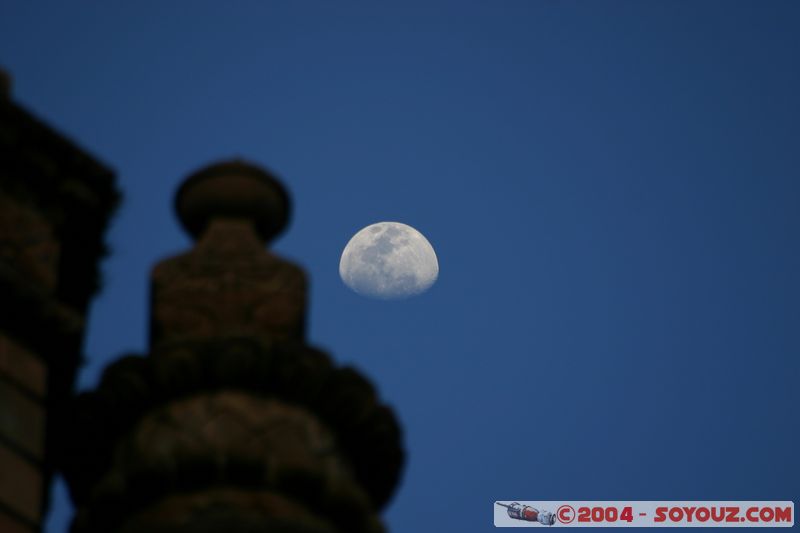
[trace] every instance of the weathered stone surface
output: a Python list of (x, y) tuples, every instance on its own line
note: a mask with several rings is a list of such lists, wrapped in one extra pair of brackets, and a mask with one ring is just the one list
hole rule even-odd
[(248, 491), (230, 488), (220, 488), (210, 490), (172, 495), (136, 515), (120, 529), (119, 533), (161, 532), (210, 533), (220, 532), (231, 533), (245, 532), (251, 533), (335, 533), (340, 530), (312, 509), (298, 502), (269, 491)]
[(209, 225), (194, 249), (189, 252), (162, 262), (155, 267), (152, 274), (152, 309), (151, 344), (177, 339), (204, 338), (226, 335), (251, 335), (264, 338), (299, 339), (303, 336), (307, 281), (303, 271), (298, 267), (267, 252), (258, 238), (250, 221), (239, 219), (214, 219)]
[(45, 416), (42, 404), (21, 393), (18, 389), (0, 380), (0, 436), (33, 457), (41, 460), (44, 446), (44, 432)]
[(40, 519), (41, 505), (42, 475), (39, 469), (13, 451), (9, 449), (0, 443), (0, 502), (33, 523), (38, 523)]
[(335, 443), (335, 438), (315, 417), (303, 409), (274, 400), (234, 391), (225, 391), (211, 394), (190, 397), (170, 403), (147, 414), (118, 446), (114, 462), (131, 471), (149, 469), (170, 470), (181, 459), (214, 463), (236, 461), (245, 463), (324, 472), (334, 476), (350, 476)]
[(31, 224), (30, 212), (22, 222), (31, 228), (19, 228), (22, 233), (34, 232), (33, 244), (46, 239), (50, 228), (57, 241), (57, 249), (43, 249), (39, 243), (34, 247), (34, 262), (48, 264), (57, 255), (58, 270), (55, 294), (58, 300), (82, 313), (99, 285), (99, 260), (105, 255), (106, 249), (103, 237), (108, 222), (119, 201), (119, 194), (115, 187), (113, 172), (12, 101), (0, 99), (0, 194), (21, 209), (34, 209), (36, 221)]
[(36, 528), (17, 519), (0, 510), (0, 532), (7, 533), (35, 533)]
[(9, 336), (0, 331), (0, 373), (30, 392), (35, 395), (41, 397), (45, 395), (46, 373), (43, 361), (33, 353), (21, 345)]
[[(381, 532), (382, 528), (368, 497), (358, 486), (333, 434), (306, 410), (276, 400), (233, 391), (223, 391), (176, 400), (145, 415), (129, 434), (119, 439), (110, 468), (95, 488), (91, 506), (83, 507), (73, 529), (77, 533), (106, 531), (120, 525), (120, 516), (135, 516), (123, 526), (124, 531), (148, 531), (150, 527), (173, 531), (167, 525), (177, 516), (199, 525), (197, 516), (209, 512), (221, 521), (219, 531), (235, 531), (240, 526), (260, 522), (263, 528), (270, 524), (278, 531), (342, 531), (370, 533)], [(213, 508), (222, 504), (208, 494), (219, 494), (219, 487), (236, 487), (240, 489), (222, 491), (227, 509), (222, 515)], [(186, 508), (180, 503), (188, 500), (206, 502)], [(260, 506), (255, 515), (251, 506)]]
[(0, 260), (12, 265), (22, 275), (29, 279), (46, 292), (51, 292), (55, 289), (58, 278), (58, 265), (60, 245), (53, 233), (53, 228), (43, 214), (31, 206), (25, 205), (0, 192)]
[[(384, 505), (396, 487), (403, 462), (400, 430), (392, 411), (380, 404), (374, 390), (368, 382), (352, 369), (335, 367), (324, 352), (297, 343), (269, 342), (248, 337), (238, 337), (175, 342), (163, 345), (154, 351), (151, 357), (125, 357), (107, 369), (97, 390), (80, 396), (74, 408), (70, 439), (64, 443), (62, 465), (74, 499), (80, 504), (90, 501), (91, 490), (111, 467), (114, 450), (145, 417), (171, 403), (189, 398), (209, 396), (222, 391), (240, 391), (256, 397), (279, 401), (288, 406), (302, 407), (334, 435), (337, 450), (352, 469), (352, 473), (376, 509)], [(261, 460), (253, 471), (259, 476), (270, 468)], [(214, 472), (215, 480), (229, 473)], [(174, 471), (168, 467), (164, 476), (171, 477)]]

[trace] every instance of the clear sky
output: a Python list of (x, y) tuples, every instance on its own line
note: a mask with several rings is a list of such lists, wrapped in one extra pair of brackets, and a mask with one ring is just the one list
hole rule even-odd
[[(185, 174), (216, 159), (241, 156), (265, 165), (283, 177), (295, 200), (295, 217), (274, 248), (308, 268), (312, 282), (309, 340), (369, 374), (403, 422), (409, 458), (403, 482), (385, 516), (393, 531), (491, 531), (494, 500), (623, 499), (786, 500), (800, 497), (800, 387), (800, 208), (800, 3), (787, 1), (488, 1), (468, 2), (6, 2), (0, 10), (0, 63), (14, 75), (13, 97), (116, 169), (125, 200), (108, 235), (114, 254), (104, 263), (105, 289), (92, 308), (80, 388), (92, 387), (105, 364), (122, 353), (146, 350), (148, 272), (154, 262), (189, 246), (171, 211), (172, 195)], [(379, 220), (398, 220), (419, 229), (436, 248), (441, 270), (437, 284), (421, 297), (399, 302), (366, 300), (347, 289), (338, 278), (339, 253), (356, 230)], [(63, 486), (58, 485), (46, 531), (63, 532), (70, 512)]]

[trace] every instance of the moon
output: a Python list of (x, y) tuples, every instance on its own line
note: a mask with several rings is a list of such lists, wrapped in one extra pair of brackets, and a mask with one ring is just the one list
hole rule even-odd
[(378, 222), (361, 229), (350, 239), (342, 253), (339, 266), (340, 277), (347, 286), (360, 295), (381, 299), (401, 299), (422, 293), (429, 289), (437, 279), (439, 271), (437, 256), (429, 241), (418, 231), (412, 227), (398, 222)]

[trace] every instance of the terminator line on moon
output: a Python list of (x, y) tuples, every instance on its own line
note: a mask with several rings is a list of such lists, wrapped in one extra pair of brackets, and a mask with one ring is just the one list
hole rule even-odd
[(339, 267), (340, 277), (347, 286), (360, 295), (382, 299), (399, 299), (419, 294), (429, 289), (437, 279), (439, 270), (437, 257), (432, 246), (422, 234), (410, 226), (397, 222), (380, 222), (368, 226), (356, 233), (347, 244), (341, 256)]

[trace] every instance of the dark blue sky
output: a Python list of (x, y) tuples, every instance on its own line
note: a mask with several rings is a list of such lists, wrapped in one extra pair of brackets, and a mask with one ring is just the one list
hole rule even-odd
[[(296, 203), (292, 226), (274, 247), (307, 268), (312, 278), (309, 340), (370, 375), (403, 421), (410, 456), (403, 483), (385, 516), (393, 531), (490, 531), (493, 500), (621, 499), (796, 500), (800, 494), (798, 387), (800, 379), (800, 172), (800, 4), (795, 2), (509, 1), (405, 3), (401, 6), (360, 2), (161, 2), (7, 3), (0, 11), (0, 63), (14, 75), (14, 97), (115, 168), (126, 199), (108, 235), (114, 252), (104, 266), (106, 288), (93, 306), (80, 387), (92, 387), (102, 367), (122, 352), (146, 350), (147, 276), (154, 262), (189, 246), (171, 212), (172, 194), (185, 174), (220, 157), (242, 156), (267, 165), (284, 178)], [(402, 302), (368, 301), (347, 290), (338, 278), (338, 255), (357, 229), (380, 220), (398, 220), (418, 228), (436, 248), (441, 270), (437, 284), (425, 295)], [(47, 526), (50, 533), (62, 532), (70, 512), (60, 485)]]

